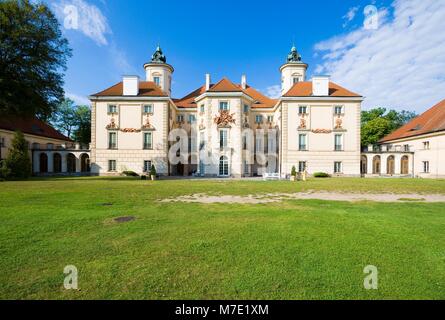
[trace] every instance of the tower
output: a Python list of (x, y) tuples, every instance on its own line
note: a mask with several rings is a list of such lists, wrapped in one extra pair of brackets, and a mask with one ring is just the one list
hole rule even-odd
[(288, 55), (286, 63), (280, 67), (281, 77), (281, 94), (284, 95), (294, 84), (299, 82), (306, 81), (306, 72), (309, 64), (302, 62), (301, 56), (298, 52), (295, 46), (293, 46), (290, 53)]
[(169, 64), (167, 64), (167, 60), (161, 49), (159, 45), (158, 45), (156, 50), (152, 56), (151, 61), (143, 65), (146, 72), (146, 81), (151, 81), (158, 85), (160, 88), (170, 96), (171, 96), (171, 87), (172, 75), (175, 69)]

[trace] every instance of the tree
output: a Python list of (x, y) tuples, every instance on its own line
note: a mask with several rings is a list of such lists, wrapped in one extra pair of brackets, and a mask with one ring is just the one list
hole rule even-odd
[(11, 145), (7, 158), (3, 161), (2, 168), (2, 174), (7, 176), (4, 178), (28, 178), (31, 174), (31, 161), (29, 155), (28, 144), (22, 132), (17, 131), (14, 136)]
[(2, 0), (0, 6), (0, 115), (11, 114), (26, 116), (36, 116), (45, 120), (50, 116), (64, 96), (62, 71), (66, 70), (66, 62), (72, 51), (68, 46), (68, 42), (62, 35), (59, 23), (47, 5), (28, 0)]
[(362, 146), (367, 146), (371, 144), (375, 144), (385, 136), (404, 125), (415, 117), (416, 117), (416, 113), (404, 110), (399, 112), (395, 110), (388, 110), (385, 108), (375, 108), (368, 111), (362, 111), (361, 124), (361, 142)]
[(68, 98), (65, 98), (57, 107), (50, 120), (54, 127), (58, 130), (64, 133), (66, 136), (71, 138), (71, 136), (78, 122), (76, 118), (76, 107), (75, 102)]
[(91, 141), (91, 111), (90, 107), (82, 105), (84, 106), (78, 106), (75, 111), (75, 115), (76, 129), (74, 132), (74, 140), (80, 143), (85, 144), (89, 144)]

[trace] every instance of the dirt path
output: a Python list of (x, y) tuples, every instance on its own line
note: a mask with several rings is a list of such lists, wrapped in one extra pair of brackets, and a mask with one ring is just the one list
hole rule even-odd
[(177, 202), (200, 203), (210, 204), (211, 203), (234, 203), (257, 204), (279, 202), (285, 200), (304, 200), (311, 199), (335, 201), (348, 201), (352, 202), (361, 201), (390, 202), (445, 202), (445, 195), (439, 194), (422, 195), (420, 194), (400, 194), (382, 193), (378, 194), (366, 193), (346, 193), (324, 192), (304, 192), (300, 193), (282, 193), (241, 196), (229, 195), (214, 195), (200, 194), (181, 196), (176, 198), (162, 199), (161, 202)]

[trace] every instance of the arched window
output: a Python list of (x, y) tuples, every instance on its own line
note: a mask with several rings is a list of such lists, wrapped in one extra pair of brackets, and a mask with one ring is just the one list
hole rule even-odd
[(366, 156), (362, 156), (361, 159), (361, 174), (365, 174), (369, 173), (367, 171), (367, 167), (368, 163), (367, 158)]
[(403, 156), (401, 159), (401, 174), (404, 175), (408, 175), (409, 173), (409, 160), (408, 156)]
[(81, 162), (81, 171), (82, 173), (86, 173), (90, 172), (90, 160), (88, 154), (84, 154), (86, 153), (82, 154), (80, 158)]
[(58, 153), (54, 153), (53, 158), (54, 173), (61, 173), (62, 171), (62, 158), (60, 154)]
[(373, 174), (378, 174), (382, 173), (380, 171), (381, 165), (381, 161), (380, 156), (375, 156), (373, 159)]
[(41, 153), (39, 157), (39, 165), (40, 173), (48, 173), (48, 155), (47, 157), (46, 153)]
[(389, 156), (387, 159), (387, 174), (390, 175), (394, 175), (395, 173), (395, 160), (394, 156)]
[(228, 159), (226, 156), (222, 156), (221, 158), (220, 156), (219, 169), (219, 175), (222, 176), (228, 176), (229, 174), (229, 166)]
[(74, 155), (74, 154), (71, 153), (67, 155), (67, 172), (70, 173), (75, 173), (76, 171), (76, 159)]

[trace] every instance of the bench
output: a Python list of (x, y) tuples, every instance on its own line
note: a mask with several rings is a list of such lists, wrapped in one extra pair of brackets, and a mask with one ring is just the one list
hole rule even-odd
[(280, 180), (280, 176), (279, 173), (263, 173), (263, 180)]

